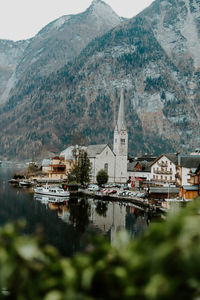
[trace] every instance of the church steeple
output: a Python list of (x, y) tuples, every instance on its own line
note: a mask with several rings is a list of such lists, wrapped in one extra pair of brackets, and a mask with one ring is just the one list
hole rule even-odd
[(119, 109), (117, 122), (116, 123), (114, 134), (114, 143), (113, 150), (116, 155), (125, 156), (127, 156), (128, 146), (128, 136), (126, 128), (125, 119), (124, 99), (124, 90), (122, 87), (121, 93)]
[(126, 127), (124, 113), (124, 89), (122, 88), (121, 92), (120, 103), (118, 115), (118, 118), (116, 126), (116, 130), (118, 130), (118, 132), (122, 130), (126, 130)]
[(113, 151), (115, 154), (115, 181), (118, 182), (123, 182), (123, 183), (127, 181), (127, 167), (128, 147), (128, 135), (125, 122), (125, 111), (124, 106), (125, 108), (124, 101), (124, 90), (122, 87), (121, 93), (118, 117), (115, 128), (114, 133), (114, 138)]

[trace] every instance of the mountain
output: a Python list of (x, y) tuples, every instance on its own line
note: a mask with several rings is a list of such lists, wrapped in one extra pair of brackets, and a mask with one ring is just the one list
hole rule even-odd
[(7, 40), (0, 40), (0, 97), (2, 96), (3, 99), (7, 99), (8, 95), (11, 85), (12, 87), (15, 80), (14, 76), (16, 68), (20, 61), (23, 55), (25, 49), (28, 45), (29, 44), (29, 40), (16, 42)]
[(200, 105), (200, 78), (198, 53), (200, 53), (200, 8), (198, 0), (155, 0), (153, 4), (133, 19), (125, 21), (101, 36), (92, 40), (80, 53), (76, 58), (57, 71), (45, 77), (40, 74), (32, 82), (25, 80), (19, 81), (9, 100), (0, 110), (0, 154), (3, 155), (23, 158), (42, 155), (48, 150), (57, 152), (61, 150), (77, 138), (84, 143), (99, 143), (112, 142), (115, 118), (122, 86), (125, 91), (126, 119), (129, 136), (129, 152), (136, 154), (140, 152), (153, 152), (157, 154), (168, 151), (189, 151), (200, 144), (199, 125)]
[[(123, 21), (107, 4), (100, 0), (94, 0), (90, 6), (85, 12), (75, 15), (66, 15), (52, 22), (46, 26), (34, 37), (30, 41), (24, 50), (23, 55), (13, 75), (14, 79), (11, 86), (15, 89), (17, 81), (26, 81), (28, 80), (33, 82), (38, 76), (46, 76), (52, 72), (57, 70), (64, 66), (67, 62), (72, 60), (79, 55), (82, 49), (93, 39), (98, 36), (102, 35), (112, 28), (119, 24)], [(5, 94), (2, 98), (2, 102), (6, 100)], [(10, 86), (8, 90), (10, 93)]]

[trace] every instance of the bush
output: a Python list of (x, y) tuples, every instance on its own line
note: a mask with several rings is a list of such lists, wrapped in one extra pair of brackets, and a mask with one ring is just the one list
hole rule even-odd
[(122, 299), (157, 299), (163, 300), (176, 299), (200, 299), (200, 236), (199, 225), (200, 199), (174, 215), (168, 216), (167, 221), (160, 224), (152, 224), (144, 236), (131, 242), (125, 233), (121, 232), (111, 247), (105, 240), (98, 240), (95, 247), (90, 247), (90, 251), (85, 254), (79, 254), (70, 259), (61, 258), (55, 249), (50, 246), (43, 245), (41, 239), (24, 236), (19, 236), (19, 226), (9, 224), (0, 230), (0, 285), (1, 299), (32, 300), (38, 299), (47, 300), (63, 300)]
[(103, 169), (99, 171), (98, 172), (96, 178), (98, 185), (101, 186), (102, 184), (106, 184), (108, 181), (108, 176), (107, 172)]

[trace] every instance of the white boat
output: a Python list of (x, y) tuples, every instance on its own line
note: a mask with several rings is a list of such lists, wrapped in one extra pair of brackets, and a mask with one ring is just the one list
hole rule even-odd
[(59, 203), (57, 204), (61, 203), (66, 202), (69, 200), (69, 197), (62, 197), (42, 195), (35, 194), (34, 197), (34, 199), (40, 201), (44, 204), (48, 204), (49, 202), (52, 203)]
[(19, 186), (22, 187), (29, 187), (33, 185), (34, 183), (29, 180), (23, 180), (19, 181)]
[(69, 197), (70, 195), (69, 191), (66, 191), (58, 186), (54, 186), (46, 185), (47, 186), (38, 187), (34, 189), (34, 192), (37, 194), (52, 196), (61, 197)]

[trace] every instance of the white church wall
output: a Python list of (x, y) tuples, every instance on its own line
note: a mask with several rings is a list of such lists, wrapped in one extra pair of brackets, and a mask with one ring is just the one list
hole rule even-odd
[(115, 166), (115, 156), (114, 154), (109, 147), (108, 145), (102, 152), (102, 153), (98, 155), (94, 158), (89, 158), (91, 163), (92, 163), (91, 180), (92, 182), (96, 182), (96, 177), (98, 172), (102, 169), (106, 169), (107, 172), (109, 177), (108, 182), (114, 182)]
[(120, 183), (126, 183), (128, 178), (127, 167), (127, 156), (116, 156), (115, 167), (115, 182)]

